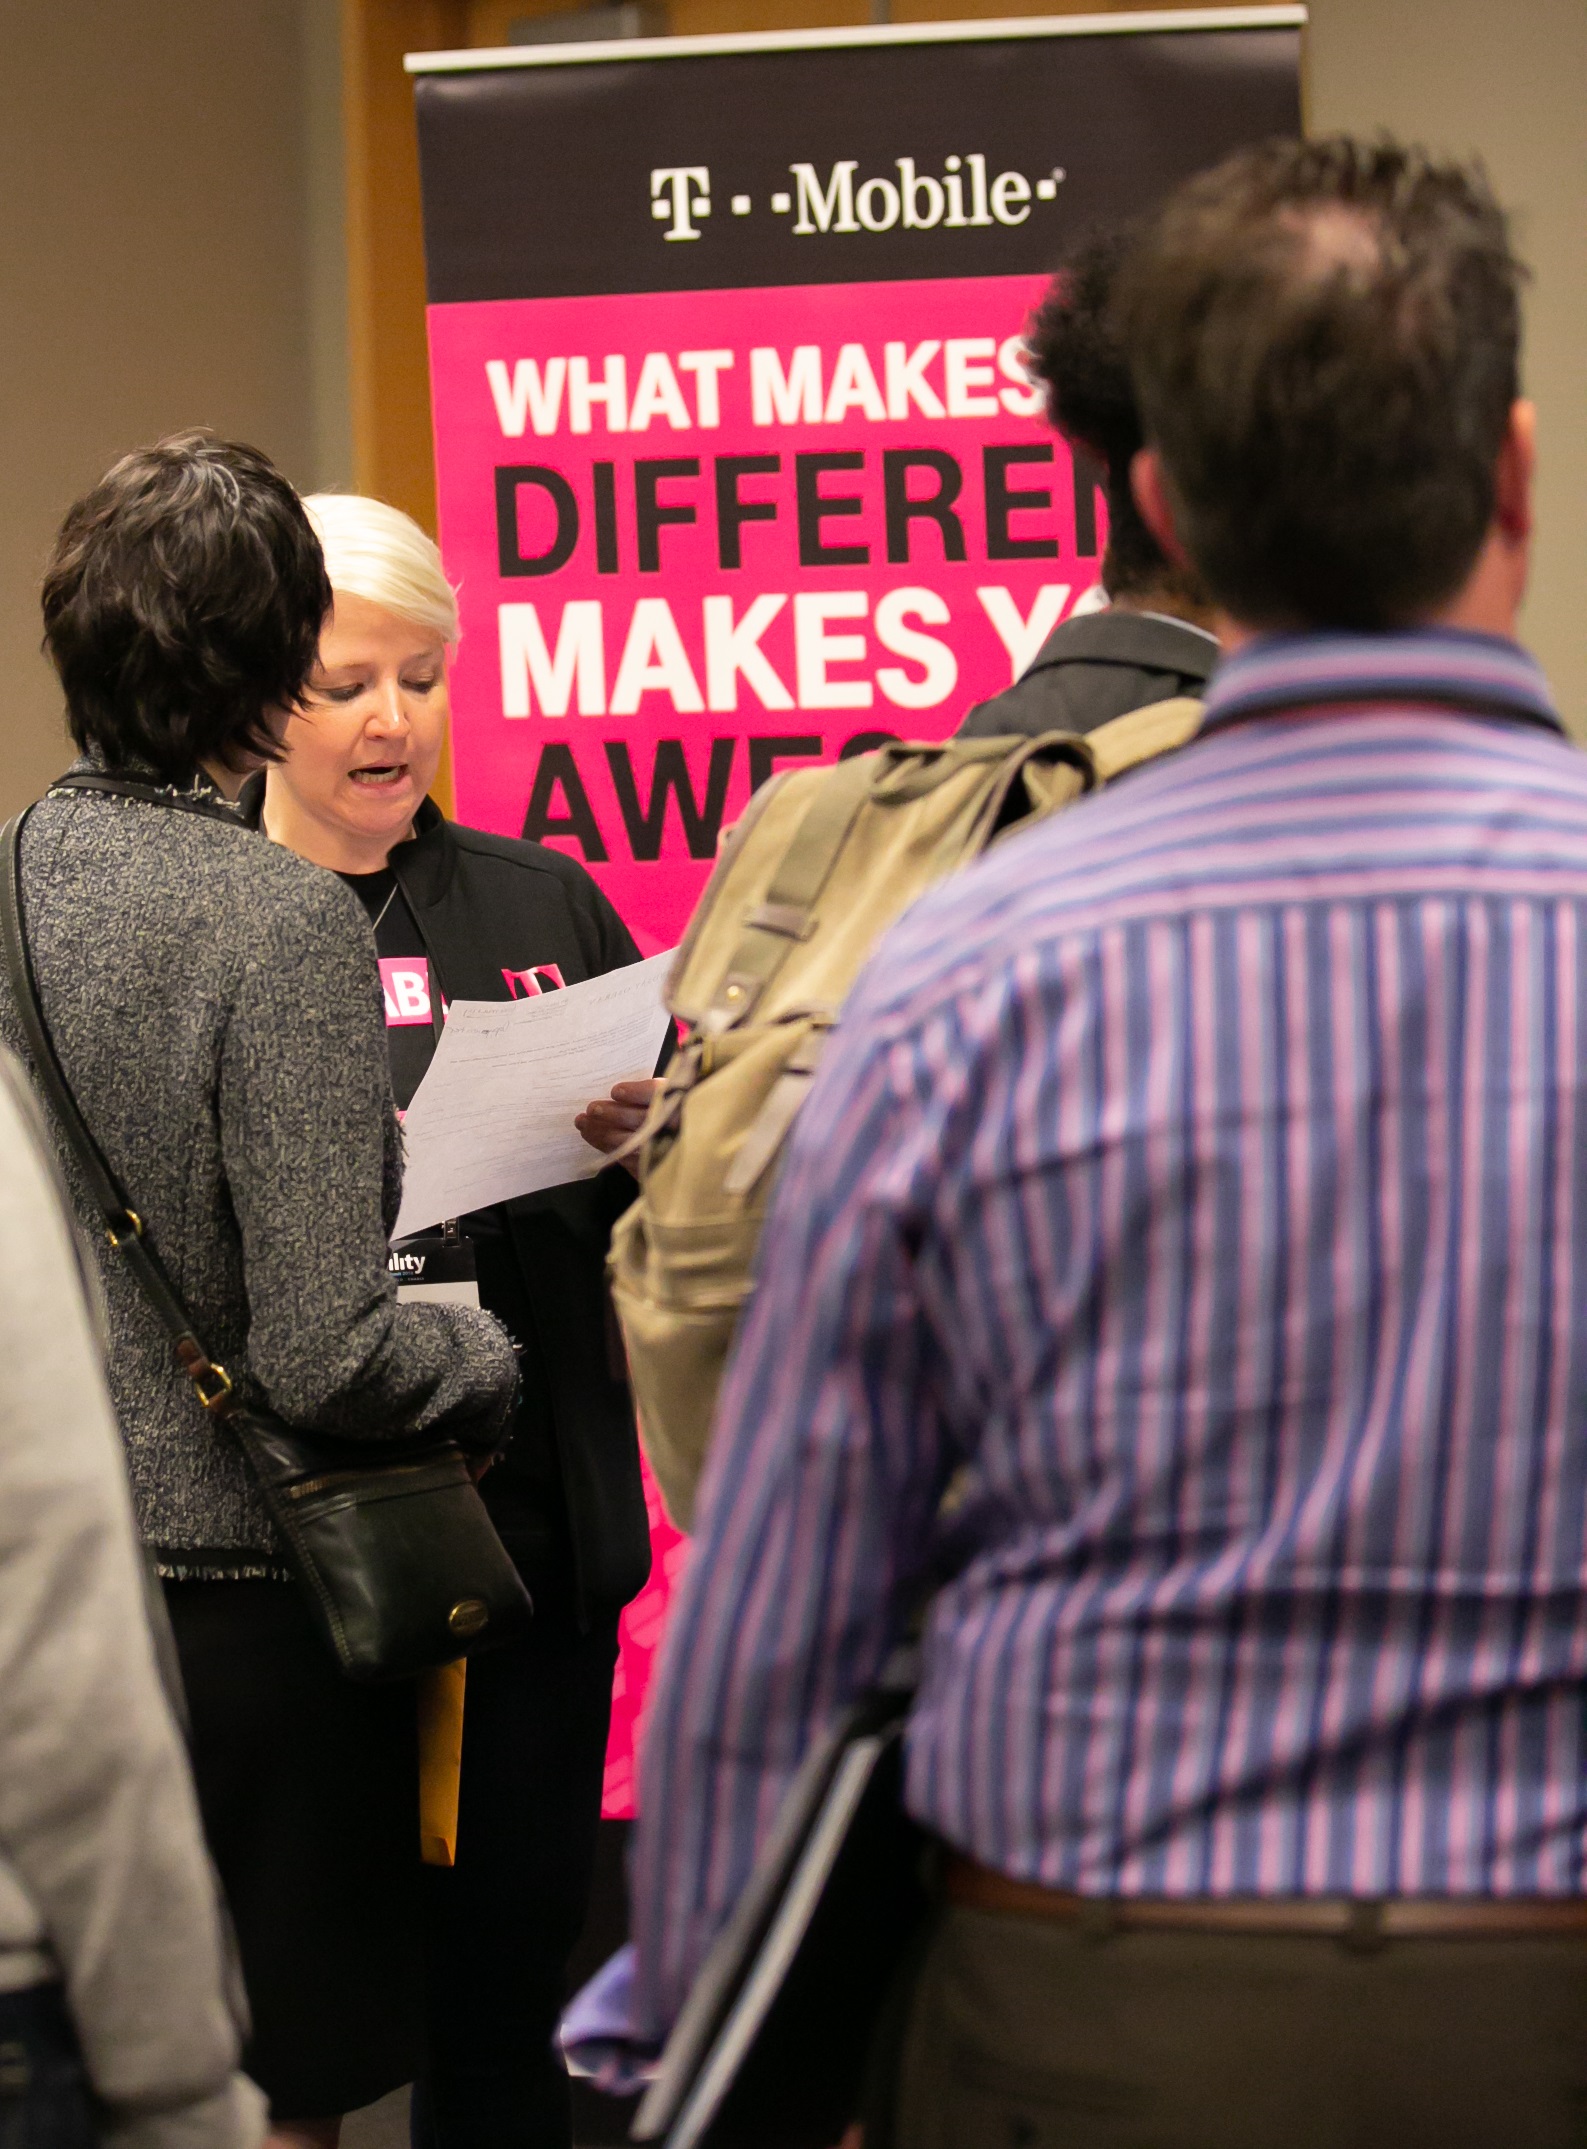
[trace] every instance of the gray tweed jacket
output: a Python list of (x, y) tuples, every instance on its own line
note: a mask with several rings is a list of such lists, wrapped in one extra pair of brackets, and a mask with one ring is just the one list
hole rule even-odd
[[(432, 1429), (488, 1449), (505, 1420), (516, 1370), (507, 1334), (491, 1316), (442, 1305), (398, 1304), (386, 1266), (388, 1232), (399, 1203), (401, 1164), (372, 934), (358, 900), (333, 876), (231, 821), (93, 794), (50, 795), (33, 810), (21, 838), (26, 923), (45, 1017), (81, 1109), (173, 1277), (212, 1356), (290, 1423), (372, 1440)], [(109, 1315), (109, 1371), (141, 1532), (168, 1572), (249, 1572), (278, 1563), (281, 1550), (234, 1441), (206, 1418), (175, 1365), (167, 1336), (106, 1243), (80, 1175), (56, 1142), (75, 1201), (98, 1249)], [(0, 975), (0, 1036), (27, 1062), (12, 996)]]

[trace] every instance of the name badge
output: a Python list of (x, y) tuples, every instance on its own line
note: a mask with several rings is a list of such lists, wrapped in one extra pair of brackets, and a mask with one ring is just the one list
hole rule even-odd
[(438, 1231), (418, 1234), (398, 1241), (389, 1252), (388, 1269), (397, 1280), (399, 1300), (457, 1305), (477, 1309), (480, 1303), (474, 1247), (467, 1238)]
[(386, 1027), (431, 1025), (432, 1011), (428, 962), (424, 957), (408, 958), (378, 958), (384, 1001)]

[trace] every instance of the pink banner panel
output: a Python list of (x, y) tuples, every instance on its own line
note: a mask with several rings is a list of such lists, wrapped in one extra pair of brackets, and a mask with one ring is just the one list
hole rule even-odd
[(1097, 576), (1097, 498), (1043, 420), (1019, 359), (1019, 333), (1045, 279), (1020, 275), (868, 284), (481, 302), (430, 310), (443, 550), (462, 595), (464, 634), (454, 674), (458, 816), (467, 823), (555, 843), (588, 862), (648, 953), (675, 941), (707, 874), (719, 834), (768, 772), (885, 735), (941, 738), (973, 704), (1003, 689)]
[[(975, 703), (1004, 689), (1096, 580), (1102, 511), (1089, 477), (1045, 424), (1020, 360), (1020, 333), (1045, 278), (1008, 275), (905, 282), (458, 303), (430, 309), (442, 550), (461, 595), (463, 634), (453, 674), (457, 815), (464, 823), (556, 844), (589, 865), (648, 955), (675, 943), (709, 872), (720, 833), (769, 773), (897, 737), (943, 738)], [(684, 1542), (666, 1521), (647, 1473), (655, 1563), (650, 1584), (624, 1615), (605, 1791), (608, 1816), (632, 1814), (637, 1722)]]

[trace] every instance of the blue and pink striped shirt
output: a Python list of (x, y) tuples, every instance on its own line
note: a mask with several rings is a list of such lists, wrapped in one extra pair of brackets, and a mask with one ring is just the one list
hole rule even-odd
[(726, 1383), (698, 1538), (649, 1718), (635, 1874), (640, 2016), (662, 2028), (740, 1889), (798, 1760), (816, 1732), (880, 1669), (923, 1572), (940, 1570), (908, 1741), (908, 1804), (948, 1842), (1012, 1876), (1097, 1894), (1572, 1895), (1587, 1884), (1587, 759), (1564, 739), (1536, 665), (1508, 641), (1426, 632), (1268, 639), (1222, 665), (1195, 745), (1007, 843), (920, 902), (888, 937), (856, 989), (792, 1142), (764, 1239), (762, 1271)]

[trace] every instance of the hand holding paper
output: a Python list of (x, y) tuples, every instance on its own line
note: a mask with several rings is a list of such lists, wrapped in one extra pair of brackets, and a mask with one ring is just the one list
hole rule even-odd
[[(576, 1117), (575, 1125), (582, 1139), (593, 1148), (608, 1156), (624, 1148), (645, 1123), (654, 1094), (664, 1085), (656, 1078), (617, 1081), (608, 1096), (595, 1099)], [(636, 1168), (637, 1160), (631, 1156), (624, 1159), (631, 1170)]]
[(603, 1157), (580, 1137), (574, 1122), (591, 1100), (617, 1082), (651, 1075), (669, 1023), (660, 994), (672, 957), (669, 952), (556, 992), (513, 1002), (453, 1002), (436, 1054), (404, 1118), (407, 1164), (398, 1238), (498, 1201), (593, 1175), (602, 1168)]

